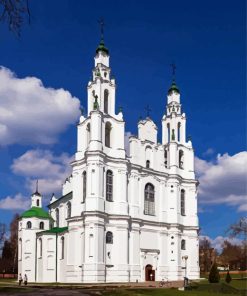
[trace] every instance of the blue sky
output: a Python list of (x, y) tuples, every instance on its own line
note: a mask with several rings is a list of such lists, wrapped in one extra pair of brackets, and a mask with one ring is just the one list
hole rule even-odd
[[(94, 54), (100, 38), (97, 20), (103, 16), (105, 20), (105, 42), (110, 51), (112, 72), (117, 81), (117, 107), (122, 106), (126, 125), (126, 132), (137, 133), (137, 122), (140, 116), (145, 116), (144, 108), (148, 103), (152, 110), (150, 115), (160, 128), (161, 119), (165, 109), (167, 91), (172, 79), (170, 64), (174, 61), (177, 65), (176, 80), (181, 92), (182, 105), (187, 117), (187, 134), (191, 135), (196, 156), (197, 173), (201, 184), (199, 198), (199, 216), (202, 233), (211, 237), (224, 236), (224, 232), (228, 225), (246, 214), (246, 189), (245, 184), (246, 142), (245, 43), (245, 2), (241, 0), (237, 3), (230, 1), (97, 1), (44, 1), (30, 1), (31, 24), (23, 27), (21, 37), (17, 38), (9, 32), (6, 25), (1, 24), (0, 31), (2, 76), (0, 76), (0, 104), (16, 118), (0, 115), (0, 220), (8, 223), (14, 212), (20, 211), (32, 192), (35, 177), (42, 179), (40, 190), (44, 192), (47, 199), (53, 191), (59, 193), (58, 186), (68, 171), (66, 165), (76, 149), (76, 124), (79, 112), (79, 98), (81, 106), (86, 106), (86, 85), (91, 76)], [(62, 110), (54, 98), (61, 87), (70, 93), (60, 92), (67, 110)], [(1, 134), (1, 126), (5, 125), (7, 120), (12, 130)], [(35, 94), (28, 93), (28, 83), (32, 83)], [(33, 166), (35, 160), (44, 160), (37, 167)], [(19, 93), (19, 81), (26, 88)], [(44, 139), (47, 133), (51, 133), (49, 139)], [(50, 171), (46, 180), (45, 171)], [(31, 82), (27, 77), (35, 77)], [(48, 179), (50, 186), (44, 185)], [(33, 112), (38, 116), (36, 122)]]

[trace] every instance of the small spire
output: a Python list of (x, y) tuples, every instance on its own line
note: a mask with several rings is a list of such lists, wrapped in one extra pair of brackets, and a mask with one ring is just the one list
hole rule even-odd
[(37, 195), (41, 196), (41, 195), (38, 190), (38, 180), (36, 180), (36, 190), (33, 194), (33, 195)]
[(100, 43), (96, 50), (96, 53), (100, 52), (98, 51), (102, 51), (104, 52), (108, 55), (109, 54), (109, 50), (105, 47), (104, 40), (104, 28), (105, 24), (103, 19), (102, 17), (99, 21), (98, 19), (98, 23), (100, 24), (100, 32), (101, 38)]
[(103, 19), (102, 17), (99, 21), (98, 19), (98, 22), (100, 25), (101, 39), (103, 42), (104, 38), (104, 26), (105, 24)]
[(36, 192), (38, 192), (38, 180), (36, 180)]
[(171, 64), (170, 65), (172, 69), (172, 82), (171, 86), (168, 91), (168, 94), (173, 91), (178, 92), (176, 93), (180, 93), (179, 89), (176, 84), (176, 66), (174, 62)]
[(145, 110), (147, 114), (147, 118), (149, 118), (151, 110), (148, 104), (145, 108)]
[(173, 81), (175, 81), (176, 71), (176, 66), (174, 62), (171, 64), (170, 65), (172, 69), (172, 75)]

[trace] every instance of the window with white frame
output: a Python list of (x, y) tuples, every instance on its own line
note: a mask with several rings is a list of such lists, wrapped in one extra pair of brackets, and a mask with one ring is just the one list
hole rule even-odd
[(145, 187), (144, 194), (144, 214), (147, 215), (155, 215), (155, 194), (154, 187), (151, 183), (147, 183)]

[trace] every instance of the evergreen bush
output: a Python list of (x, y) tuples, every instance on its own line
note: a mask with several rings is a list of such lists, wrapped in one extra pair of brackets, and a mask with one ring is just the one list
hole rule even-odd
[(226, 283), (230, 283), (232, 279), (230, 275), (229, 270), (228, 271), (225, 278)]
[(210, 270), (208, 281), (211, 283), (218, 283), (220, 281), (220, 277), (219, 272), (217, 266), (216, 262), (215, 264), (214, 262)]

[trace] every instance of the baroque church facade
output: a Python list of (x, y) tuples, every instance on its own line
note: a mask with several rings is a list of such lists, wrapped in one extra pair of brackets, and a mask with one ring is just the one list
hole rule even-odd
[(109, 52), (102, 39), (96, 51), (92, 80), (88, 82), (87, 90), (88, 96), (86, 115), (81, 115), (77, 128), (77, 151), (72, 165), (72, 173), (63, 184), (62, 197), (57, 198), (53, 195), (48, 206), (49, 212), (42, 209), (42, 196), (37, 190), (31, 197), (31, 208), (23, 213), (19, 221), (18, 256), (18, 273), (27, 274), (29, 282), (65, 282), (86, 283), (159, 281), (163, 279), (175, 280), (183, 279), (184, 275), (191, 279), (199, 278), (199, 251), (197, 204), (197, 182), (194, 171), (194, 153), (191, 141), (186, 139), (186, 117), (181, 107), (179, 90), (174, 80), (167, 94), (167, 103), (162, 121), (162, 144), (157, 141), (157, 127), (150, 117), (138, 121), (138, 136), (129, 137), (129, 154), (125, 149), (125, 124), (122, 111), (115, 112), (115, 102), (116, 82), (112, 76), (109, 61)]

